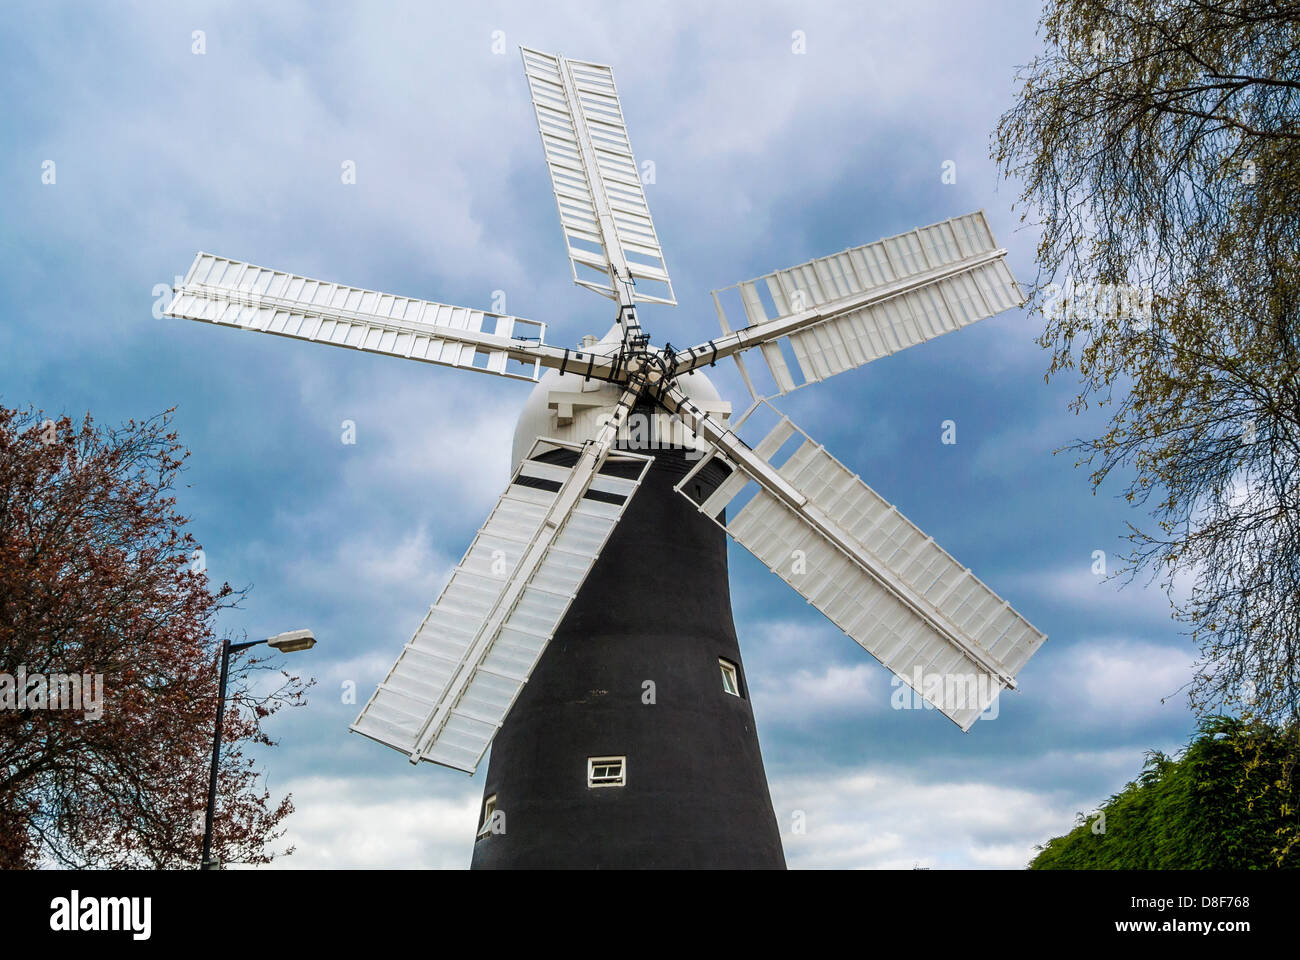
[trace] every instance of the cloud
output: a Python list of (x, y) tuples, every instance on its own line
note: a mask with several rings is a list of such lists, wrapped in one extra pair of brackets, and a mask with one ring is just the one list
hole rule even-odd
[[(984, 867), (1022, 869), (1034, 854), (1034, 845), (1068, 830), (1081, 801), (1070, 802), (1045, 791), (1035, 791), (975, 781), (920, 782), (891, 768), (865, 767), (840, 773), (773, 780), (771, 787), (788, 863), (793, 868), (884, 869)], [(803, 832), (794, 832), (801, 822)]]
[(764, 673), (753, 683), (757, 715), (761, 723), (787, 723), (812, 724), (831, 716), (864, 716), (888, 708), (890, 689), (884, 678), (888, 675), (875, 660), (848, 666), (832, 664), (819, 670), (802, 669), (774, 676)]
[(1072, 722), (1083, 726), (1128, 729), (1144, 724), (1186, 717), (1186, 708), (1179, 690), (1192, 679), (1194, 656), (1186, 647), (1122, 638), (1080, 640), (1067, 648), (1063, 654), (1049, 660), (1049, 675), (1027, 696), (1044, 703), (1044, 708), (1069, 716)]
[[(1097, 560), (1093, 552), (1085, 548), (1079, 551), (1076, 561), (1067, 566), (1011, 576), (1005, 578), (1025, 591), (1075, 611), (1087, 611), (1094, 616), (1129, 625), (1139, 623), (1147, 627), (1169, 627), (1171, 623), (1171, 599), (1159, 583), (1147, 583), (1142, 577), (1130, 582), (1092, 572)], [(1174, 599), (1179, 602), (1190, 594), (1190, 581), (1185, 575), (1175, 580)], [(1107, 571), (1120, 561), (1120, 557), (1112, 551), (1104, 551)]]
[(445, 869), (468, 868), (481, 798), (481, 788), (462, 779), (455, 790), (443, 786), (433, 793), (428, 770), (421, 770), (425, 777), (390, 778), (304, 777), (289, 782), (285, 787), (293, 796), (296, 809), (286, 822), (286, 833), (279, 847), (296, 846), (295, 854), (274, 861), (270, 867), (285, 869)]

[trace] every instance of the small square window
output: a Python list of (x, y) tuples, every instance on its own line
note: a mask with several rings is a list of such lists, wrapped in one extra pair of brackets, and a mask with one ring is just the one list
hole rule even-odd
[(484, 800), (482, 821), (477, 834), (479, 838), (486, 836), (491, 832), (493, 816), (496, 810), (497, 795), (493, 795)]
[(623, 786), (626, 782), (626, 757), (594, 757), (588, 759), (588, 775), (589, 787)]
[(721, 669), (723, 688), (726, 693), (734, 696), (741, 697), (740, 693), (737, 668), (735, 664), (725, 659), (719, 658), (719, 664)]

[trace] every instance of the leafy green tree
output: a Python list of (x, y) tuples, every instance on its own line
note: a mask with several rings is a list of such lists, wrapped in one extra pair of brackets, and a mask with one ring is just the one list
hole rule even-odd
[(1045, 320), (1039, 343), (1052, 352), (1047, 377), (1077, 376), (1076, 412), (1095, 404), (1114, 411), (1105, 435), (1075, 444), (1096, 488), (1119, 466), (1128, 471), (1127, 500), (1149, 510), (1152, 526), (1131, 525), (1124, 575), (1158, 577), (1201, 654), (1189, 693), (1197, 714), (1246, 711), (1272, 721), (1300, 715), (1300, 263), (1300, 3), (1283, 0), (1049, 0), (1040, 27), (1044, 51), (1021, 71), (1016, 104), (999, 120), (992, 151), (1003, 173), (1020, 181), (1022, 210), (1042, 227), (1032, 308)]
[(1295, 868), (1300, 865), (1300, 791), (1294, 774), (1300, 756), (1300, 728), (1293, 724), (1284, 727), (1217, 715), (1202, 721), (1195, 737), (1180, 757), (1174, 759), (1156, 751), (1149, 754), (1141, 776), (1107, 801), (1093, 817), (1080, 816), (1078, 825), (1069, 834), (1049, 840), (1030, 864), (1030, 869), (1230, 869)]

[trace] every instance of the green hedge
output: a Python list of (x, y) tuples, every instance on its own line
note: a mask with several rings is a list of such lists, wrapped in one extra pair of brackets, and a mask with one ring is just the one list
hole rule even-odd
[(1104, 833), (1096, 815), (1085, 818), (1069, 834), (1049, 840), (1030, 864), (1030, 869), (1238, 869), (1295, 868), (1300, 860), (1300, 797), (1294, 772), (1300, 753), (1300, 726), (1280, 727), (1217, 715), (1200, 721), (1196, 735), (1178, 758), (1156, 752), (1149, 754), (1142, 774), (1102, 806)]

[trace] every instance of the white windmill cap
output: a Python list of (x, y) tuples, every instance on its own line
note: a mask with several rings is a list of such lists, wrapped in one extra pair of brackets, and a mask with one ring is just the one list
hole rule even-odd
[[(588, 381), (579, 373), (550, 370), (544, 373), (525, 401), (517, 422), (512, 447), (512, 472), (531, 449), (537, 438), (544, 437), (580, 442), (594, 435), (599, 415), (612, 412), (622, 391), (622, 386), (592, 379)], [(678, 383), (693, 402), (704, 409), (713, 410), (723, 419), (730, 414), (716, 388), (702, 371), (698, 370), (681, 377)], [(594, 337), (584, 337), (582, 349), (599, 354), (616, 352), (623, 340), (622, 328), (617, 323), (597, 342)]]

